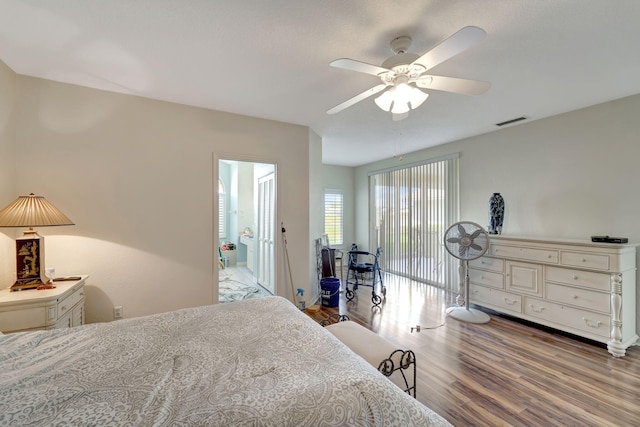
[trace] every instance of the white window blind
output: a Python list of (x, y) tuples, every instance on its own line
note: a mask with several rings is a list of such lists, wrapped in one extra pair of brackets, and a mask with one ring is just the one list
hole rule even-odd
[(451, 158), (435, 160), (428, 163), (409, 165), (405, 168), (379, 172), (370, 175), (371, 225), (372, 235), (370, 239), (372, 246), (382, 247), (381, 267), (384, 271), (457, 291), (459, 284), (457, 270), (458, 262), (446, 252), (443, 243), (443, 235), (447, 228), (459, 219), (459, 212), (458, 155)]
[(328, 235), (329, 241), (332, 246), (344, 244), (344, 194), (339, 190), (325, 190), (324, 197), (324, 233)]
[(219, 216), (218, 221), (219, 239), (226, 239), (226, 223), (227, 225), (226, 216), (226, 194), (223, 182), (219, 178), (218, 183), (218, 202), (219, 200), (218, 212)]

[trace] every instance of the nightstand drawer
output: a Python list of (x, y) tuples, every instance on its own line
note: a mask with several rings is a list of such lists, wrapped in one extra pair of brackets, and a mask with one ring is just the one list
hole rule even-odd
[[(47, 324), (47, 307), (30, 307), (26, 308), (16, 307), (13, 309), (0, 312), (0, 331), (7, 332), (12, 332), (35, 328), (40, 328)], [(25, 293), (30, 291), (21, 291)]]
[(57, 308), (58, 318), (61, 318), (79, 302), (83, 300), (84, 296), (84, 287), (82, 286), (74, 292), (69, 296), (65, 298), (60, 302), (58, 303)]

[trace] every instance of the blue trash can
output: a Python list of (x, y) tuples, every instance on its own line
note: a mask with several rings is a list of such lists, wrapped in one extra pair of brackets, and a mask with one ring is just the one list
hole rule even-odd
[(329, 307), (338, 307), (339, 305), (340, 283), (340, 279), (333, 277), (325, 277), (320, 280), (321, 292), (321, 300), (322, 306)]

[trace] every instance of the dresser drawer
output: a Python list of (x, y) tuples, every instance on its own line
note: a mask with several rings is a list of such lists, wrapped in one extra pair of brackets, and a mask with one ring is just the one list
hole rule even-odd
[(609, 255), (601, 254), (593, 254), (573, 252), (563, 252), (561, 254), (561, 264), (563, 265), (603, 270), (609, 270), (610, 266), (610, 259)]
[(604, 293), (592, 290), (577, 288), (550, 283), (546, 283), (546, 298), (553, 301), (583, 308), (590, 310), (594, 310), (606, 313), (610, 313), (610, 299), (608, 295)]
[(508, 258), (512, 258), (530, 261), (533, 261), (558, 264), (559, 255), (558, 251), (554, 250), (523, 247), (515, 247), (500, 245), (491, 245), (491, 255)]
[(548, 281), (567, 284), (580, 287), (606, 291), (610, 291), (610, 276), (607, 274), (561, 268), (547, 266), (545, 269), (545, 280)]
[(471, 284), (469, 290), (470, 298), (470, 302), (478, 304), (482, 306), (486, 305), (492, 308), (498, 309), (501, 311), (506, 311), (518, 313), (522, 313), (522, 297), (519, 295), (510, 293), (500, 290)]
[(574, 333), (583, 332), (578, 334), (590, 338), (599, 340), (608, 339), (610, 335), (610, 317), (606, 315), (595, 313), (577, 308), (569, 307), (566, 305), (525, 297), (524, 304), (524, 312), (528, 315), (547, 321), (544, 323), (554, 323), (559, 329)]
[(469, 261), (469, 267), (476, 268), (501, 273), (504, 271), (504, 260), (496, 258), (482, 257)]
[(470, 268), (469, 273), (470, 282), (489, 286), (500, 289), (504, 289), (504, 278), (503, 274), (487, 271), (478, 270)]
[(84, 299), (84, 285), (58, 303), (57, 307), (58, 319), (62, 317), (78, 303)]

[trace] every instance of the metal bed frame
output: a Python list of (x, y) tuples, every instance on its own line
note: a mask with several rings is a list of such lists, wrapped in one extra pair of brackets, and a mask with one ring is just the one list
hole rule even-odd
[[(378, 362), (377, 370), (387, 377), (391, 377), (397, 370), (402, 377), (403, 385), (397, 384), (405, 392), (415, 398), (416, 396), (416, 357), (414, 352), (410, 350), (395, 349), (389, 355), (380, 362), (368, 360), (374, 367)], [(323, 327), (338, 323), (351, 321), (349, 316), (333, 313), (318, 323)], [(378, 346), (382, 348), (392, 345), (383, 338), (360, 325), (357, 325), (358, 330), (360, 328), (364, 329), (363, 333), (372, 334), (371, 337), (375, 337), (374, 341), (379, 340)], [(347, 340), (343, 343), (350, 347), (351, 343)], [(360, 354), (363, 358), (368, 359), (364, 354)], [(339, 339), (345, 340), (346, 335), (341, 335), (344, 337)], [(375, 347), (377, 343), (370, 343)]]

